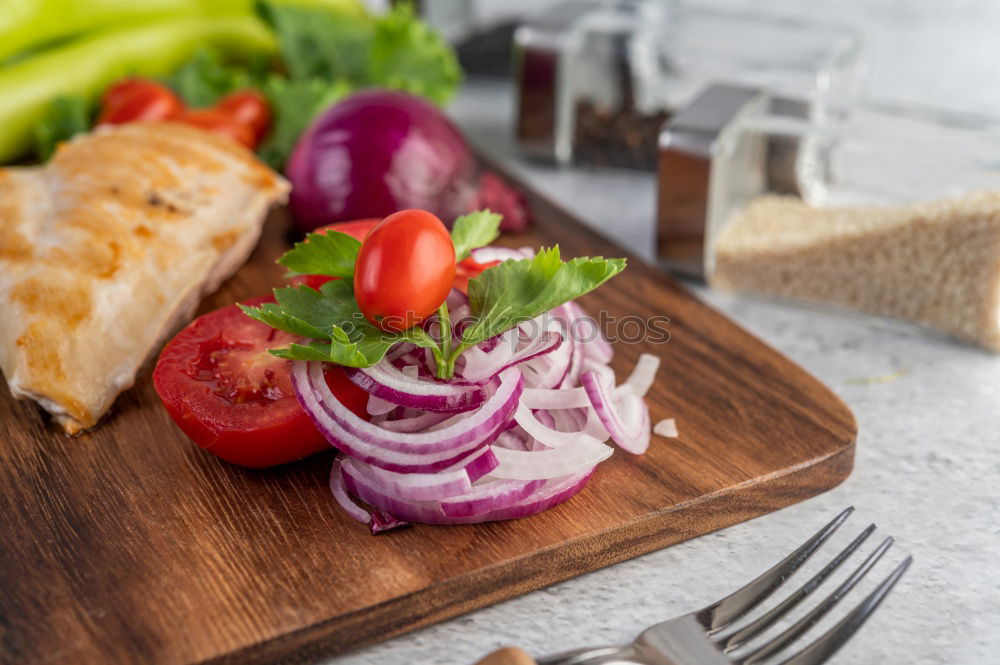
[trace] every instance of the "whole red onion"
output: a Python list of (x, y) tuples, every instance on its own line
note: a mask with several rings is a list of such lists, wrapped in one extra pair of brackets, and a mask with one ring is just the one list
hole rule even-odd
[(448, 223), (471, 208), (476, 197), (476, 164), (467, 144), (459, 130), (437, 107), (421, 98), (401, 92), (375, 89), (356, 93), (334, 105), (318, 117), (299, 141), (286, 167), (286, 174), (293, 186), (290, 203), (297, 227), (304, 232), (332, 222), (363, 218), (384, 217), (400, 209), (417, 208), (430, 211)]

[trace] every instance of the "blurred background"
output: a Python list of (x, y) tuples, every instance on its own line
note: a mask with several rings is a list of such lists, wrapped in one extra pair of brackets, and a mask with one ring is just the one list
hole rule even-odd
[[(996, 37), (996, 26), (1000, 25), (1000, 4), (989, 0), (842, 0), (820, 3), (803, 0), (713, 0), (681, 2), (683, 6), (775, 13), (803, 19), (841, 22), (854, 25), (865, 35), (868, 47), (868, 93), (894, 101), (947, 106), (959, 110), (1000, 115), (1000, 86), (996, 85), (996, 69), (1000, 59), (1000, 41)], [(476, 25), (486, 27), (532, 15), (558, 4), (560, 0), (439, 0), (424, 3), (426, 10), (446, 13), (447, 8), (464, 6)], [(386, 0), (366, 0), (369, 6), (379, 8), (387, 6)]]

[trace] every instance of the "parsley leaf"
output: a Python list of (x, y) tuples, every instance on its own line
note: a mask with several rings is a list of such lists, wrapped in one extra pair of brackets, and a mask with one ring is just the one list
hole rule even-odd
[(288, 349), (272, 349), (271, 353), (282, 358), (309, 360), (321, 360), (353, 367), (366, 367), (376, 364), (394, 344), (405, 341), (424, 348), (437, 349), (437, 342), (420, 327), (412, 328), (402, 333), (395, 333), (384, 331), (371, 324), (361, 314), (355, 298), (350, 280), (342, 279), (324, 283), (319, 291), (306, 286), (291, 287), (275, 289), (277, 304), (266, 303), (258, 307), (240, 306), (247, 315), (272, 327), (313, 340), (307, 344), (292, 344)]
[(470, 213), (459, 217), (455, 221), (451, 233), (456, 255), (456, 261), (461, 261), (469, 256), (471, 250), (488, 245), (494, 241), (499, 235), (499, 228), (502, 216), (487, 209)]
[(309, 233), (304, 241), (297, 243), (279, 259), (278, 263), (287, 267), (295, 274), (317, 274), (341, 278), (353, 277), (356, 260), (361, 246), (361, 242), (349, 235), (339, 232), (331, 231), (326, 233)]
[(461, 344), (466, 347), (482, 342), (593, 290), (625, 268), (626, 260), (584, 257), (565, 262), (561, 260), (559, 248), (556, 246), (548, 249), (541, 249), (534, 258), (518, 261), (510, 260), (488, 269), (469, 282), (469, 295), (471, 311), (478, 320), (464, 332)]

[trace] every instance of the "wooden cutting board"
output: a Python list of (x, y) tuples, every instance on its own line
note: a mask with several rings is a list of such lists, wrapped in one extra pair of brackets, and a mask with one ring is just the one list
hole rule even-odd
[[(781, 508), (838, 485), (852, 469), (856, 425), (848, 408), (813, 377), (697, 299), (659, 272), (634, 259), (625, 273), (582, 301), (589, 310), (619, 317), (669, 316), (669, 343), (617, 343), (614, 366), (621, 380), (643, 350), (661, 355), (664, 364), (649, 397), (652, 420), (675, 417), (681, 437), (671, 440), (655, 437), (648, 453), (638, 458), (619, 452), (601, 466), (584, 491), (566, 503), (537, 516), (516, 521), (456, 527), (416, 526), (375, 536), (340, 512), (328, 491), (329, 453), (273, 471), (247, 471), (224, 463), (190, 444), (161, 407), (146, 369), (97, 431), (72, 440), (58, 433), (33, 403), (14, 399), (0, 386), (0, 659), (1, 663), (188, 665), (198, 663), (307, 662), (438, 621)], [(538, 221), (533, 232), (504, 239), (514, 246), (560, 243), (564, 256), (624, 254), (555, 206), (528, 193)], [(252, 260), (203, 305), (203, 312), (267, 291), (283, 274), (273, 261), (287, 248), (285, 216), (274, 215)]]

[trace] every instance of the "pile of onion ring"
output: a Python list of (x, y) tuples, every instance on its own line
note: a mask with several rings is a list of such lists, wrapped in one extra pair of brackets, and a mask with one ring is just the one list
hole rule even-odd
[[(649, 412), (643, 398), (654, 380), (660, 361), (658, 357), (643, 353), (630, 376), (618, 386), (609, 364), (613, 351), (594, 320), (572, 301), (464, 352), (457, 362), (455, 378), (445, 381), (434, 378), (433, 355), (410, 344), (398, 344), (376, 366), (360, 369), (346, 368), (351, 381), (368, 392), (370, 421), (360, 418), (337, 399), (324, 380), (322, 362), (295, 361), (292, 379), (299, 399), (323, 435), (342, 453), (334, 462), (329, 482), (335, 498), (347, 513), (376, 532), (411, 522), (454, 524), (518, 518), (537, 513), (568, 499), (583, 488), (598, 464), (613, 454), (608, 439), (627, 452), (639, 455), (649, 447), (651, 432)], [(447, 302), (456, 335), (469, 315), (467, 298), (454, 290)], [(483, 247), (474, 254), (477, 262), (529, 257), (530, 251)], [(374, 511), (361, 507), (352, 497), (367, 503)], [(664, 421), (667, 436), (672, 421)]]

